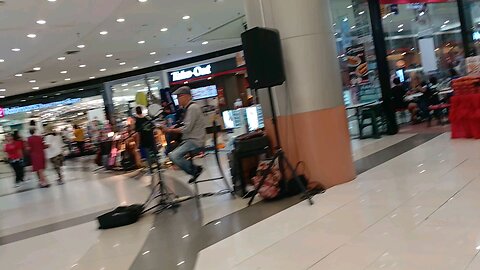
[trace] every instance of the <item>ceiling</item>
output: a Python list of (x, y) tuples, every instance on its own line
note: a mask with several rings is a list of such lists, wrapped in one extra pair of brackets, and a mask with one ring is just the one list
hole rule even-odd
[[(235, 46), (240, 44), (240, 34), (243, 30), (244, 16), (243, 0), (149, 0), (143, 3), (136, 0), (14, 0), (5, 0), (0, 6), (0, 60), (0, 83), (0, 95), (6, 97), (72, 83), (124, 72), (191, 57)], [(36, 24), (37, 20), (45, 20), (46, 24)], [(35, 34), (36, 38), (28, 38), (27, 34)], [(101, 31), (108, 31), (107, 35), (100, 35)], [(19, 53), (11, 50), (15, 48), (20, 48)], [(34, 71), (34, 67), (41, 67), (40, 71)], [(86, 45), (79, 49), (77, 45)], [(182, 19), (188, 15), (190, 19)], [(57, 59), (65, 56), (64, 60)], [(117, 22), (121, 18), (125, 21)]]

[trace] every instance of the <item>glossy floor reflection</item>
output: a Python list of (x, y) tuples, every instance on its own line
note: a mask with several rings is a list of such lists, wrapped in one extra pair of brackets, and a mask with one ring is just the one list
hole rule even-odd
[(353, 182), (330, 189), (322, 196), (316, 197), (316, 204), (311, 207), (304, 203), (298, 204), (203, 250), (200, 254), (195, 269), (200, 270), (227, 269), (313, 269), (317, 270), (400, 269), (410, 270), (441, 269), (480, 269), (480, 260), (477, 255), (480, 250), (480, 217), (477, 213), (480, 205), (478, 198), (480, 191), (480, 141), (450, 140), (449, 134), (444, 134), (422, 145), (362, 174)]

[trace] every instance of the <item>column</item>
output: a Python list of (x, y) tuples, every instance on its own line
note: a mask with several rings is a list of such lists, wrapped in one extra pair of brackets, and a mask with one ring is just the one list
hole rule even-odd
[[(245, 0), (246, 15), (249, 28), (260, 26), (278, 29), (281, 35), (287, 81), (284, 85), (274, 88), (274, 105), (279, 113), (279, 127), (282, 146), (293, 164), (303, 160), (306, 166), (305, 173), (310, 180), (318, 182), (327, 188), (353, 180), (356, 176), (353, 163), (346, 114), (343, 102), (341, 77), (335, 44), (329, 0)], [(268, 117), (270, 109), (266, 95), (266, 90), (259, 90), (260, 100)], [(271, 120), (266, 119), (267, 131), (269, 135), (273, 135)]]

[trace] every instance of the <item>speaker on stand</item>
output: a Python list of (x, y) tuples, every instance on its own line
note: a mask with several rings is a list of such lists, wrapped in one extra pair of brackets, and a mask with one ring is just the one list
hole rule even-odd
[(281, 146), (280, 138), (277, 123), (277, 114), (273, 103), (272, 88), (274, 86), (282, 85), (286, 79), (279, 30), (266, 28), (256, 27), (245, 32), (241, 35), (248, 76), (250, 87), (256, 91), (263, 88), (267, 88), (269, 96), (272, 113), (272, 120), (275, 132), (276, 143), (274, 156), (266, 170), (264, 172), (261, 180), (253, 193), (248, 205), (251, 205), (257, 193), (264, 184), (266, 179), (277, 160), (284, 184), (286, 181), (285, 164), (292, 173), (296, 182), (303, 194), (302, 198), (307, 199), (312, 206), (313, 204), (313, 194), (308, 192), (298, 176), (294, 168), (288, 160)]

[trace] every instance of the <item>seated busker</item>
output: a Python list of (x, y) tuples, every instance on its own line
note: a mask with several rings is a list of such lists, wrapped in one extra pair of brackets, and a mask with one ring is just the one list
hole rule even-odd
[(169, 157), (172, 162), (192, 177), (188, 183), (193, 183), (201, 174), (203, 170), (202, 166), (197, 166), (185, 159), (185, 155), (199, 150), (204, 147), (206, 136), (206, 125), (205, 118), (201, 106), (192, 101), (191, 91), (189, 87), (183, 86), (176, 90), (172, 95), (177, 95), (180, 106), (185, 110), (185, 114), (183, 126), (179, 128), (174, 128), (162, 127), (162, 131), (166, 133), (176, 133), (182, 135), (182, 141), (178, 147), (168, 154)]

